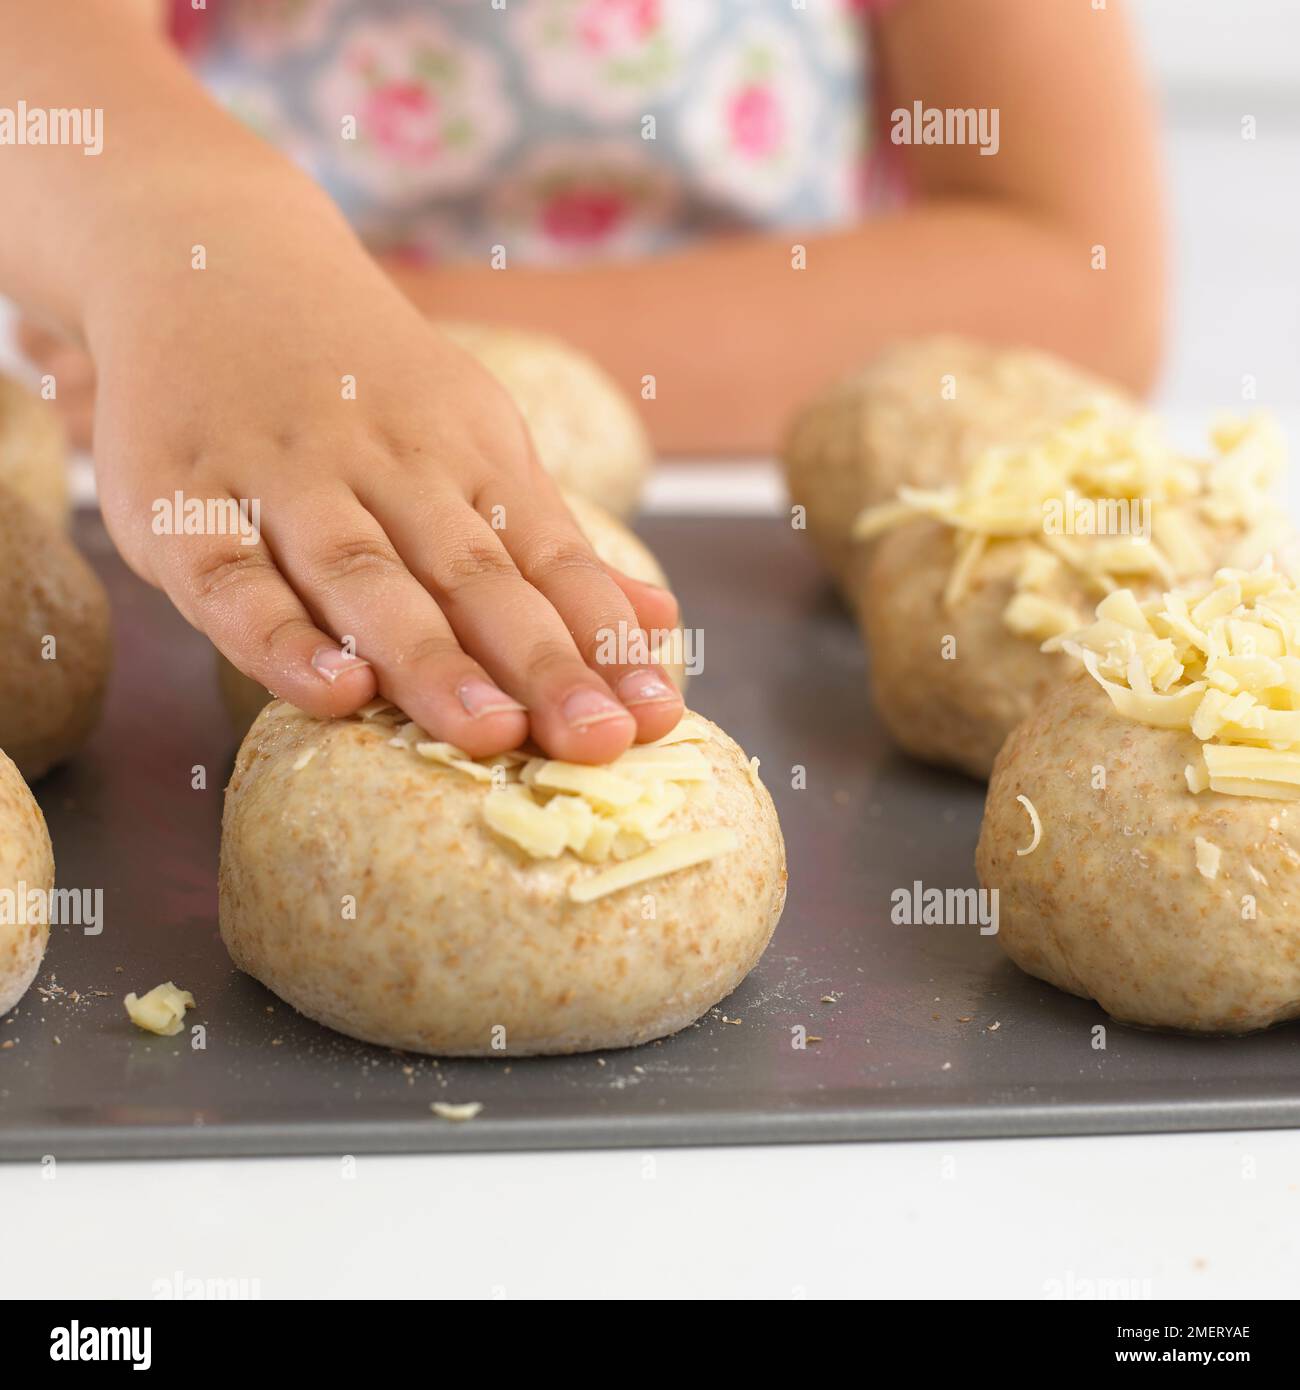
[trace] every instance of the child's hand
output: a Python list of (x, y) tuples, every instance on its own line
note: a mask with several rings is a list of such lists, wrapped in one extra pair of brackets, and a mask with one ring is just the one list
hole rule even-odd
[(94, 365), (85, 350), (61, 335), (51, 331), (29, 319), (19, 319), (15, 334), (18, 346), (38, 372), (54, 376), (57, 392), (52, 403), (63, 421), (69, 442), (75, 448), (89, 450), (91, 443), (94, 403)]
[[(605, 762), (637, 740), (660, 737), (677, 722), (683, 702), (660, 667), (592, 667), (602, 630), (673, 627), (677, 608), (670, 594), (611, 571), (595, 557), (536, 458), (521, 417), (494, 378), (436, 332), (353, 246), (312, 249), (310, 270), (298, 259), (309, 240), (286, 233), (269, 241), (240, 227), (223, 246), (209, 236), (209, 268), (157, 274), (158, 257), (95, 305), (86, 326), (98, 376), (96, 462), (105, 521), (124, 558), (244, 671), (290, 702), (320, 716), (350, 713), (380, 691), (432, 734), (479, 756), (517, 746), (529, 733), (554, 758)], [(252, 545), (231, 534), (157, 534), (183, 499), (245, 499), (260, 505), (260, 537)]]

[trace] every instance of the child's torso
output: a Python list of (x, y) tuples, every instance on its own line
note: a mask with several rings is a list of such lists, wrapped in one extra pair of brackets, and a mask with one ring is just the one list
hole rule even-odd
[(310, 171), (328, 189), (372, 248), (435, 258), (485, 258), (501, 243), (511, 259), (546, 262), (657, 252), (710, 233), (756, 227), (815, 227), (852, 219), (867, 196), (866, 158), (870, 142), (868, 25), (857, 0), (680, 0), (212, 0), (193, 60), (197, 73), (234, 112)]

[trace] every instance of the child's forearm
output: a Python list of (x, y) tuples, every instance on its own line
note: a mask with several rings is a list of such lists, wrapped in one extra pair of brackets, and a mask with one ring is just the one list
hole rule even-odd
[[(660, 665), (602, 658), (601, 631), (670, 628), (678, 621), (672, 596), (604, 567), (538, 462), (516, 407), (487, 371), (429, 327), (365, 254), (338, 212), (293, 168), (208, 101), (137, 13), (104, 0), (0, 0), (0, 101), (46, 108), (103, 108), (104, 152), (40, 145), (0, 147), (0, 285), (29, 310), (84, 338), (97, 372), (94, 451), (101, 506), (110, 534), (133, 571), (158, 587), (247, 674), (300, 709), (321, 717), (351, 713), (380, 691), (432, 735), (480, 757), (518, 746), (528, 736), (561, 761), (610, 762), (635, 741), (659, 739), (679, 721), (683, 702)], [(183, 493), (187, 498), (254, 502), (252, 530), (220, 524), (153, 529), (156, 505)], [(207, 248), (203, 274), (190, 260), (196, 244)]]
[(44, 110), (75, 109), (102, 112), (102, 150), (91, 156), (75, 145), (13, 144), (0, 145), (0, 191), (7, 214), (0, 220), (0, 289), (28, 311), (80, 336), (96, 303), (121, 292), (126, 282), (138, 293), (190, 267), (191, 247), (240, 228), (251, 240), (296, 216), (316, 230), (312, 245), (330, 228), (340, 237), (347, 234), (342, 220), (310, 180), (216, 105), (191, 78), (175, 54), (133, 6), (102, 0), (0, 0), (0, 105)]
[[(895, 338), (942, 330), (1048, 348), (1142, 391), (1154, 368), (1159, 324), (1158, 291), (1137, 304), (1115, 279), (1090, 269), (1088, 237), (1045, 224), (1006, 204), (952, 199), (842, 232), (824, 235), (766, 234), (715, 243), (668, 258), (566, 271), (451, 266), (435, 270), (389, 267), (397, 282), (422, 310), (435, 316), (479, 318), (558, 332), (596, 356), (631, 394), (641, 397), (643, 377), (654, 376), (654, 399), (642, 401), (643, 415), (661, 451), (709, 453), (770, 452), (792, 410), (829, 380), (858, 366)], [(796, 245), (806, 247), (806, 269), (794, 269)]]

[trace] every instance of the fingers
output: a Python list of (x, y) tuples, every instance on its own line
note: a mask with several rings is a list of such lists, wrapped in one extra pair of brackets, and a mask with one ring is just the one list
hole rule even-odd
[(15, 326), (15, 339), (19, 348), (28, 359), (38, 366), (42, 365), (53, 354), (66, 346), (66, 340), (32, 320), (21, 316)]
[[(613, 760), (634, 741), (661, 737), (681, 718), (682, 700), (662, 668), (652, 660), (647, 631), (670, 627), (677, 618), (673, 597), (603, 566), (558, 498), (513, 484), (507, 545), (450, 480), (427, 483), (386, 516), (374, 514), (375, 502), (338, 479), (333, 485), (265, 499), (265, 534), (166, 534), (121, 547), (133, 567), (164, 587), (183, 614), (245, 672), (278, 695), (318, 717), (345, 716), (381, 692), (433, 735), (480, 757), (518, 746), (529, 734), (550, 757), (596, 764)], [(141, 514), (123, 496), (115, 510)]]
[(680, 608), (675, 596), (668, 590), (657, 585), (635, 579), (605, 562), (605, 570), (628, 598), (634, 609), (642, 629), (649, 634), (662, 634), (674, 632), (680, 626)]
[[(493, 529), (452, 489), (428, 498), (424, 507), (376, 515), (408, 567), (441, 608), (461, 644), (504, 689), (527, 706), (532, 737), (550, 757), (572, 761), (608, 762), (627, 749), (637, 734), (637, 721), (584, 660), (552, 602), (523, 577)], [(361, 497), (370, 506), (382, 506), (383, 498)]]
[(433, 598), (411, 574), (384, 531), (348, 489), (341, 489), (341, 495), (330, 494), (269, 509), (268, 536), (282, 569), (324, 629), (355, 638), (356, 648), (373, 665), (380, 690), (436, 739), (450, 742), (478, 758), (519, 746), (529, 733), (525, 707), (498, 687), (479, 664), (467, 655)]
[(21, 350), (38, 370), (53, 377), (57, 387), (53, 403), (63, 421), (71, 443), (78, 448), (89, 449), (92, 435), (95, 392), (95, 376), (93, 363), (88, 354), (74, 344), (28, 320), (20, 320), (16, 329), (16, 339)]
[[(565, 624), (586, 664), (596, 669), (636, 721), (638, 741), (654, 740), (670, 731), (680, 719), (684, 705), (679, 692), (651, 653), (648, 633), (632, 600), (597, 556), (558, 495), (517, 488), (494, 495), (484, 492), (475, 498), (476, 506), (506, 520), (499, 536), (524, 577), (548, 599)], [(656, 605), (643, 593), (642, 602), (648, 609)]]
[(224, 535), (173, 535), (159, 539), (151, 570), (186, 619), (202, 631), (242, 671), (285, 700), (317, 717), (335, 717), (353, 712), (377, 694), (374, 672), (366, 661), (344, 651), (337, 640), (316, 625), (262, 542), (246, 546), (238, 534)]

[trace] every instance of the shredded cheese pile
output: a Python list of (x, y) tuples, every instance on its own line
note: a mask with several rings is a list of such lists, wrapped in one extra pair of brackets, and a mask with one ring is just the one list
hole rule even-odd
[(1270, 557), (1252, 571), (1223, 569), (1209, 579), (1142, 603), (1128, 589), (1111, 593), (1096, 607), (1096, 621), (1082, 630), (1044, 642), (1044, 651), (1064, 651), (1079, 658), (1122, 716), (1155, 727), (1191, 731), (1201, 742), (1202, 761), (1184, 769), (1189, 790), (1284, 799), (1300, 799), (1300, 590), (1289, 576), (1275, 571)]
[[(385, 701), (377, 700), (362, 708), (356, 717), (391, 729), (389, 743), (486, 785), (481, 811), (488, 828), (535, 859), (548, 861), (569, 853), (588, 863), (609, 865), (602, 873), (572, 882), (568, 894), (574, 902), (588, 902), (637, 883), (710, 860), (737, 848), (738, 836), (727, 828), (673, 832), (672, 817), (685, 805), (693, 789), (714, 783), (713, 767), (697, 745), (709, 738), (707, 725), (689, 716), (657, 742), (632, 747), (610, 765), (592, 766), (510, 752), (486, 759), (474, 759), (452, 744), (430, 740), (426, 732)], [(750, 776), (757, 778), (756, 765), (750, 764)]]
[[(1101, 595), (1121, 588), (1121, 579), (1146, 578), (1165, 585), (1212, 570), (1218, 561), (1247, 568), (1282, 541), (1291, 530), (1278, 515), (1274, 489), (1285, 468), (1285, 445), (1277, 424), (1265, 417), (1220, 420), (1209, 433), (1215, 456), (1204, 460), (1182, 456), (1167, 443), (1155, 418), (1095, 405), (1027, 444), (986, 449), (959, 484), (940, 490), (900, 487), (897, 500), (866, 510), (855, 522), (854, 538), (869, 539), (907, 520), (929, 516), (954, 530), (957, 555), (943, 598), (950, 609), (966, 594), (973, 570), (991, 545), (1011, 540), (1033, 544), (1014, 579), (1014, 593), (1002, 616), (1010, 631), (1041, 641), (1074, 629), (1084, 621), (1072, 601), (1080, 588)], [(1207, 554), (1199, 525), (1242, 530), (1240, 545), (1225, 557)], [(1127, 520), (1136, 506), (1149, 508), (1149, 535), (1104, 523)], [(1046, 520), (1074, 509), (1080, 525), (1053, 529)]]

